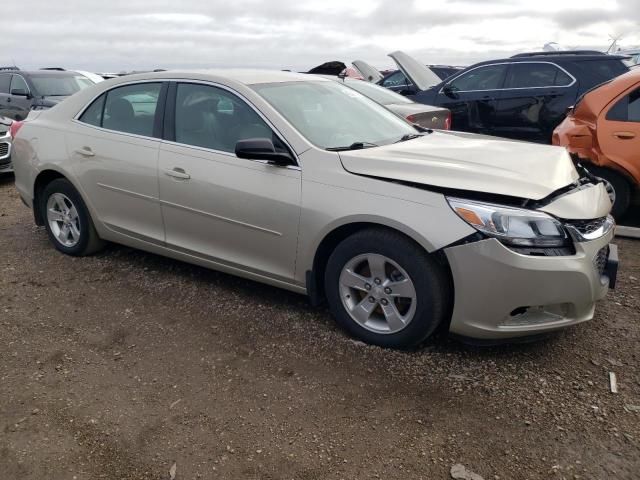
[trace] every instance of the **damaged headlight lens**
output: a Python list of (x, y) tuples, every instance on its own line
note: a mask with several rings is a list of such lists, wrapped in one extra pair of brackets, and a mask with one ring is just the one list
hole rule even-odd
[(544, 213), (531, 210), (523, 209), (448, 197), (447, 201), (452, 208), (464, 221), (484, 234), (494, 237), (506, 244), (518, 247), (560, 247), (568, 245), (570, 241), (569, 236), (559, 221)]

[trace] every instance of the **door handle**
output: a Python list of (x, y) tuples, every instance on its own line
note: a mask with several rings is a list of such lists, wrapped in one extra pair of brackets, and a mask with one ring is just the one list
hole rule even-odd
[(86, 157), (91, 157), (95, 156), (95, 154), (90, 147), (85, 146), (79, 149), (76, 149), (75, 152), (76, 153)]
[(189, 174), (185, 172), (185, 170), (179, 167), (175, 167), (172, 169), (165, 169), (164, 171), (165, 175), (175, 178), (183, 180), (187, 180), (191, 178)]
[(624, 131), (620, 132), (614, 132), (613, 135), (615, 137), (626, 140), (630, 139), (634, 139), (636, 136), (633, 132), (629, 132)]

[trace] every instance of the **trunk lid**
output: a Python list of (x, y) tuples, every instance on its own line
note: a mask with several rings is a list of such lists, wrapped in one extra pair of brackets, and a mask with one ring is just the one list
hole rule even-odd
[(382, 79), (383, 75), (379, 71), (369, 64), (361, 60), (356, 60), (351, 63), (355, 69), (359, 71), (364, 78), (366, 80), (373, 83), (376, 83)]
[(398, 67), (411, 82), (422, 91), (427, 90), (432, 87), (441, 83), (442, 81), (439, 77), (428, 68), (404, 52), (400, 51), (395, 52), (388, 54), (396, 63)]

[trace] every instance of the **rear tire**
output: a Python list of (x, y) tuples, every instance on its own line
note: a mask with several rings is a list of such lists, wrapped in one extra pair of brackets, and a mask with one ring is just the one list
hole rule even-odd
[(325, 289), (330, 309), (338, 324), (353, 336), (367, 343), (390, 348), (407, 348), (416, 346), (429, 337), (444, 320), (449, 311), (449, 305), (451, 296), (450, 283), (443, 267), (421, 247), (399, 233), (381, 229), (368, 229), (356, 233), (341, 242), (335, 249), (329, 258), (325, 275)]
[(40, 210), (49, 239), (56, 249), (66, 254), (74, 256), (84, 256), (92, 254), (102, 249), (105, 244), (98, 236), (88, 210), (80, 195), (72, 184), (68, 180), (60, 178), (52, 181), (45, 187), (40, 197)]

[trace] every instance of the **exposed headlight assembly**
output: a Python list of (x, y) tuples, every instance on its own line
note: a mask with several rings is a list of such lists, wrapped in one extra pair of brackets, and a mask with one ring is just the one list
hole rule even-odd
[(455, 198), (447, 197), (447, 201), (452, 208), (464, 221), (484, 234), (498, 239), (505, 244), (517, 247), (562, 247), (571, 244), (570, 238), (560, 222), (547, 214), (541, 212)]

